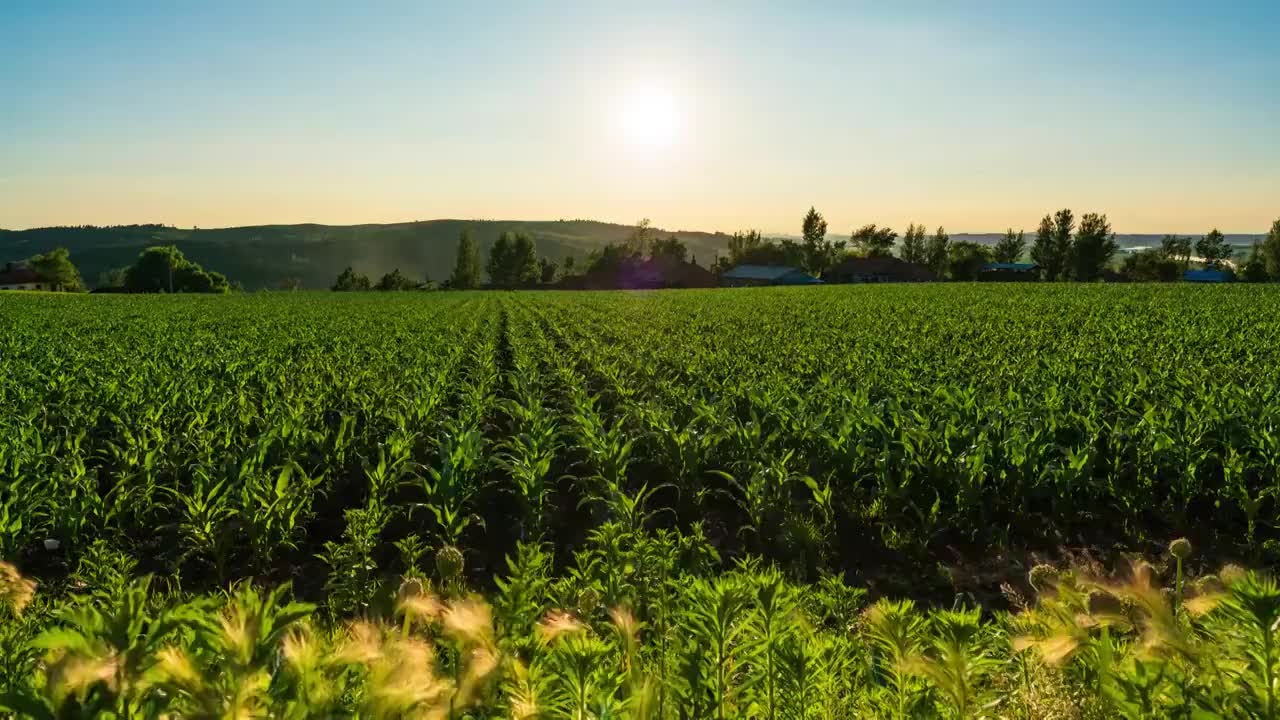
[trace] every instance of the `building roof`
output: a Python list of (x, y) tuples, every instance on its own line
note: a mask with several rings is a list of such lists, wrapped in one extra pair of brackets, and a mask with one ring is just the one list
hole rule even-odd
[(803, 270), (795, 267), (786, 266), (738, 265), (722, 274), (721, 278), (749, 280), (774, 281), (795, 273), (805, 274)]
[(983, 267), (983, 271), (1033, 271), (1039, 268), (1039, 265), (1034, 263), (989, 263)]
[(804, 272), (798, 272), (786, 275), (778, 279), (778, 283), (784, 285), (809, 285), (826, 284), (823, 280), (812, 276)]
[(860, 276), (873, 276), (882, 277), (892, 281), (931, 281), (936, 280), (935, 274), (927, 268), (919, 264), (907, 262), (897, 257), (891, 256), (861, 257), (851, 255), (827, 271), (826, 277), (838, 281), (847, 281)]
[(1231, 276), (1228, 272), (1220, 270), (1205, 269), (1201, 270), (1186, 270), (1183, 275), (1183, 281), (1196, 282), (1224, 283), (1231, 281)]
[(29, 268), (13, 266), (0, 269), (0, 285), (10, 285), (37, 284), (41, 282), (40, 276)]

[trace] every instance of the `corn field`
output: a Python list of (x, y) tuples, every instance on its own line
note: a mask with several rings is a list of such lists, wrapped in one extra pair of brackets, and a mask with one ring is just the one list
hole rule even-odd
[(1280, 718), (1280, 589), (1264, 570), (1280, 558), (1275, 508), (1280, 451), (1280, 291), (1259, 287), (928, 285), (622, 293), (272, 294), (234, 297), (0, 296), (0, 714), (45, 718), (1197, 718)]

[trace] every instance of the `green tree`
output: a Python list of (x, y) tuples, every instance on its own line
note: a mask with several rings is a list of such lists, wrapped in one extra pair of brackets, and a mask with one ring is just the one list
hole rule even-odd
[(1086, 282), (1097, 280), (1119, 248), (1110, 224), (1105, 214), (1088, 213), (1082, 216), (1072, 249), (1072, 275), (1075, 280)]
[(141, 252), (137, 260), (126, 272), (125, 287), (134, 292), (175, 292), (174, 274), (187, 264), (185, 257), (175, 246), (158, 246), (147, 248)]
[(481, 278), (481, 273), (478, 248), (474, 240), (471, 230), (467, 228), (460, 233), (454, 270), (449, 279), (449, 286), (456, 289), (473, 289), (479, 287)]
[(416, 287), (416, 283), (406, 276), (401, 273), (398, 268), (383, 276), (376, 285), (376, 289), (380, 291), (396, 291), (411, 290)]
[(1063, 209), (1052, 215), (1046, 215), (1041, 221), (1031, 253), (1033, 261), (1039, 265), (1045, 280), (1061, 280), (1068, 278), (1072, 253), (1072, 234), (1074, 230), (1074, 217), (1071, 209)]
[(1178, 280), (1181, 275), (1181, 267), (1179, 261), (1168, 257), (1160, 250), (1150, 248), (1126, 254), (1122, 262), (1121, 273), (1134, 282), (1172, 282)]
[(649, 249), (649, 245), (652, 235), (651, 222), (649, 218), (644, 218), (637, 222), (633, 231), (627, 239), (625, 244), (627, 249), (633, 256), (642, 257), (648, 253)]
[(925, 250), (925, 264), (941, 278), (947, 273), (949, 264), (949, 250), (950, 238), (943, 227), (939, 226), (933, 236), (929, 238)]
[(828, 225), (823, 216), (812, 206), (802, 221), (802, 230), (803, 266), (812, 273), (819, 275), (835, 262), (838, 255), (844, 248), (844, 242), (831, 242), (826, 239)]
[(97, 283), (97, 287), (102, 288), (124, 288), (127, 268), (113, 268), (99, 273)]
[(1054, 272), (1051, 279), (1068, 279), (1073, 251), (1073, 234), (1075, 227), (1075, 219), (1071, 210), (1065, 208), (1054, 214), (1052, 241), (1055, 263)]
[(665, 239), (658, 239), (653, 241), (650, 247), (650, 256), (667, 258), (681, 262), (685, 262), (688, 254), (688, 249), (684, 242), (683, 242), (673, 235)]
[(910, 224), (904, 233), (900, 253), (901, 259), (907, 262), (919, 264), (924, 264), (926, 260), (926, 252), (925, 229), (923, 225)]
[(558, 268), (557, 263), (547, 258), (543, 258), (539, 260), (539, 268), (540, 282), (543, 284), (550, 284), (555, 282)]
[(541, 271), (532, 237), (526, 233), (516, 233), (511, 260), (511, 286), (529, 286), (537, 284), (541, 275)]
[(1276, 219), (1262, 243), (1260, 252), (1267, 272), (1271, 279), (1280, 281), (1280, 219)]
[(197, 265), (189, 264), (174, 271), (175, 292), (194, 293), (209, 293), (225, 291), (225, 289), (219, 290), (213, 277)]
[(970, 241), (958, 241), (950, 244), (947, 248), (947, 263), (952, 279), (960, 281), (972, 281), (977, 279), (979, 273), (991, 260), (990, 249), (982, 244)]
[(997, 241), (992, 254), (994, 261), (1001, 263), (1015, 263), (1019, 261), (1026, 247), (1024, 232), (1020, 230), (1016, 233), (1009, 227), (1004, 237)]
[(888, 227), (879, 228), (874, 224), (868, 224), (853, 232), (850, 239), (849, 246), (854, 253), (868, 257), (883, 257), (890, 256), (898, 234)]
[(1242, 267), (1240, 277), (1244, 282), (1253, 283), (1265, 282), (1269, 280), (1269, 275), (1263, 253), (1263, 247), (1261, 243), (1255, 241), (1248, 258)]
[(70, 254), (67, 249), (59, 247), (47, 253), (33, 256), (27, 260), (27, 266), (40, 277), (41, 282), (51, 285), (53, 289), (68, 292), (79, 292), (84, 290), (84, 285), (79, 272), (75, 265), (70, 261)]
[(1207, 269), (1220, 269), (1225, 265), (1224, 261), (1230, 259), (1233, 253), (1232, 247), (1227, 243), (1223, 234), (1216, 227), (1194, 244), (1196, 251)]
[(124, 287), (135, 292), (187, 292), (216, 293), (227, 292), (229, 288), (226, 278), (218, 273), (211, 274), (206, 272), (197, 264), (189, 260), (174, 245), (148, 247), (142, 251), (134, 264), (126, 270)]
[(759, 230), (750, 229), (733, 233), (728, 242), (728, 255), (727, 262), (730, 267), (745, 263), (747, 258), (765, 243)]
[(1162, 239), (1160, 252), (1166, 260), (1176, 263), (1180, 271), (1188, 270), (1192, 251), (1192, 242), (1190, 238), (1173, 235), (1167, 235)]
[(1053, 272), (1056, 266), (1056, 260), (1054, 256), (1053, 235), (1053, 219), (1049, 214), (1042, 218), (1038, 227), (1036, 237), (1031, 249), (1030, 254), (1033, 262), (1038, 265), (1044, 278), (1050, 280), (1054, 279)]
[(363, 291), (371, 289), (370, 279), (366, 276), (355, 272), (351, 266), (348, 266), (338, 277), (331, 289), (334, 291)]
[(509, 287), (512, 275), (510, 269), (514, 251), (514, 234), (510, 232), (502, 232), (489, 251), (486, 269), (491, 284), (498, 287)]

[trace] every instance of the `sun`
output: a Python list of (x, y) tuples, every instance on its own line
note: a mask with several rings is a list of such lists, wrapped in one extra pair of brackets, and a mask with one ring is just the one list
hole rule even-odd
[(617, 109), (617, 125), (623, 140), (631, 147), (643, 150), (654, 150), (672, 146), (679, 140), (683, 129), (683, 120), (680, 105), (672, 92), (662, 87), (654, 85), (641, 85), (632, 88), (621, 96)]

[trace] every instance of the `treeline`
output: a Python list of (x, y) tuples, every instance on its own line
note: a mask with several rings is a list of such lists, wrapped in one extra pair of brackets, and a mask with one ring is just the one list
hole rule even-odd
[[(224, 293), (232, 290), (232, 285), (222, 273), (206, 270), (197, 263), (188, 259), (175, 245), (148, 247), (142, 251), (132, 265), (103, 272), (98, 278), (97, 289), (106, 292), (141, 293)], [(33, 256), (18, 263), (10, 263), (5, 269), (25, 268), (35, 273), (39, 282), (55, 290), (67, 292), (82, 292), (87, 289), (79, 271), (66, 248), (58, 247), (47, 253)]]
[(145, 223), (141, 224), (121, 224), (101, 226), (90, 224), (75, 225), (47, 226), (30, 229), (36, 231), (79, 230), (143, 230), (148, 231), (175, 230), (176, 226), (168, 225), (161, 223)]
[[(1095, 282), (1111, 271), (1120, 249), (1106, 214), (1086, 213), (1077, 220), (1072, 210), (1066, 208), (1044, 216), (1030, 242), (1024, 230), (1009, 229), (993, 246), (969, 241), (952, 241), (945, 228), (939, 227), (930, 235), (923, 225), (910, 224), (902, 236), (891, 228), (868, 224), (854, 230), (846, 241), (829, 239), (826, 220), (812, 207), (802, 220), (801, 239), (765, 239), (757, 229), (735, 232), (728, 241), (727, 255), (717, 258), (712, 269), (719, 273), (741, 264), (794, 266), (820, 277), (846, 257), (893, 257), (928, 268), (939, 277), (972, 281), (988, 264), (1030, 261), (1038, 266), (1042, 280)], [(1139, 281), (1170, 281), (1179, 279), (1194, 262), (1207, 269), (1231, 269), (1234, 250), (1217, 228), (1197, 239), (1172, 235), (1164, 237), (1162, 246), (1126, 254), (1117, 269), (1124, 278)], [(1248, 281), (1280, 280), (1280, 220), (1276, 221), (1263, 241), (1254, 244), (1248, 259), (1240, 266), (1239, 278)]]
[(1011, 230), (995, 247), (969, 241), (953, 241), (941, 225), (930, 235), (924, 225), (909, 224), (899, 244), (899, 234), (890, 227), (867, 224), (853, 231), (847, 240), (833, 240), (828, 235), (828, 225), (821, 213), (811, 207), (802, 220), (801, 240), (764, 238), (757, 229), (735, 232), (729, 239), (727, 256), (718, 258), (712, 269), (719, 273), (741, 264), (795, 266), (819, 278), (847, 257), (892, 257), (896, 256), (904, 261), (926, 267), (938, 276), (960, 280), (973, 279), (984, 266), (991, 262), (1016, 262), (1025, 249), (1024, 233)]
[(416, 281), (401, 273), (398, 268), (389, 273), (384, 274), (376, 284), (371, 282), (368, 276), (354, 271), (349, 265), (338, 277), (331, 289), (335, 291), (365, 291), (369, 290), (390, 291), (396, 291), (420, 289), (428, 289), (431, 285), (430, 280)]
[[(527, 287), (555, 281), (557, 265), (548, 259), (538, 259), (531, 236), (524, 233), (503, 232), (490, 250), (485, 268), (492, 286), (506, 288)], [(398, 268), (384, 275), (375, 283), (367, 276), (348, 266), (339, 276), (331, 289), (335, 291), (393, 291), (434, 289), (435, 285), (428, 276), (419, 281), (405, 276)], [(464, 229), (460, 235), (454, 270), (441, 286), (445, 289), (472, 289), (482, 287), (480, 253), (471, 229)]]
[[(438, 288), (460, 290), (485, 288), (508, 289), (551, 287), (569, 276), (598, 273), (615, 273), (629, 263), (648, 260), (662, 260), (680, 263), (689, 263), (689, 252), (686, 244), (673, 235), (663, 238), (654, 231), (648, 219), (642, 219), (625, 241), (606, 244), (589, 252), (581, 264), (572, 254), (560, 262), (539, 255), (533, 237), (525, 232), (507, 231), (500, 234), (484, 258), (471, 230), (463, 229), (459, 236), (454, 269)], [(413, 281), (401, 275), (398, 269), (386, 275), (376, 283), (349, 267), (341, 273), (331, 289), (337, 291), (432, 289), (436, 287), (429, 279)]]

